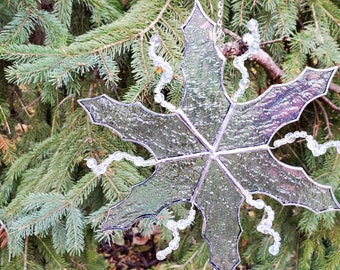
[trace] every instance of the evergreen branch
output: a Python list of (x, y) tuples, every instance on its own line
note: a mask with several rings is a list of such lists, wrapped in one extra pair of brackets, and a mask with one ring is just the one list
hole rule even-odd
[(53, 141), (51, 138), (45, 140), (41, 143), (32, 151), (27, 153), (27, 154), (20, 157), (14, 161), (12, 165), (7, 172), (5, 176), (5, 179), (0, 190), (0, 205), (4, 205), (8, 203), (11, 193), (17, 184), (16, 182), (29, 167), (30, 166), (35, 163), (39, 163), (43, 160), (45, 156), (53, 147)]
[(44, 255), (45, 259), (47, 257), (50, 263), (51, 259), (53, 263), (52, 264), (59, 269), (64, 269), (66, 265), (65, 260), (61, 257), (56, 254), (46, 243), (46, 239), (43, 239), (39, 236), (37, 235), (35, 236), (38, 241), (40, 245), (39, 246), (40, 250), (43, 246), (44, 250)]
[(89, 195), (94, 189), (97, 185), (99, 180), (97, 176), (96, 176), (92, 173), (88, 173), (80, 179), (76, 186), (73, 187), (66, 195), (68, 199), (70, 204), (77, 206), (79, 206), (83, 204), (84, 200), (88, 198)]
[(5, 136), (1, 134), (0, 135), (0, 150), (3, 154), (3, 160), (5, 164), (9, 164), (13, 163), (14, 155), (13, 151), (15, 148), (14, 144)]
[[(338, 26), (340, 26), (340, 12), (336, 13), (335, 14), (339, 16), (338, 18), (336, 17), (332, 14), (331, 14), (329, 10), (323, 6), (322, 5), (322, 9), (327, 16), (329, 18)], [(333, 3), (329, 2), (326, 4), (330, 5), (332, 11), (338, 11), (338, 7), (336, 7)]]
[(83, 231), (84, 227), (83, 216), (80, 210), (71, 205), (67, 212), (66, 221), (66, 248), (67, 252), (71, 255), (80, 255), (80, 254), (84, 249), (84, 235)]
[(27, 262), (28, 248), (29, 238), (27, 235), (25, 238), (25, 242), (23, 256), (24, 254), (23, 266), (23, 270), (27, 270)]
[[(155, 7), (155, 3), (151, 3), (148, 1), (141, 1), (134, 5), (131, 10), (127, 15), (123, 17), (119, 20), (110, 24), (111, 25), (104, 26), (94, 30), (89, 33), (84, 35), (77, 38), (73, 46), (70, 47), (70, 50), (75, 52), (80, 50), (75, 48), (80, 45), (91, 46), (93, 49), (87, 50), (89, 54), (93, 54), (99, 51), (104, 51), (116, 46), (121, 45), (126, 43), (142, 37), (156, 25), (159, 21), (170, 4), (170, 0), (166, 2), (159, 11), (158, 9), (162, 3), (158, 3)], [(151, 10), (153, 14), (149, 15), (157, 14), (156, 18), (150, 22), (144, 19), (145, 20), (136, 14), (150, 13)], [(112, 36), (107, 37), (107, 33), (113, 30), (118, 35)], [(99, 35), (101, 40), (109, 38), (106, 42), (97, 42)], [(131, 27), (127, 27), (126, 23), (122, 25), (122, 21), (127, 22)], [(109, 42), (109, 40), (114, 40), (113, 42)], [(138, 28), (139, 25), (142, 29)], [(89, 42), (89, 44), (85, 43)]]
[(110, 208), (111, 206), (111, 202), (110, 205), (105, 205), (101, 206), (98, 210), (94, 211), (87, 216), (85, 218), (86, 224), (90, 224), (91, 226), (91, 228), (95, 229), (96, 228), (103, 223), (107, 216)]
[(31, 10), (31, 15), (34, 19), (35, 22), (44, 30), (45, 38), (45, 44), (49, 44), (58, 45), (58, 46), (66, 44), (68, 37), (69, 39), (68, 31), (54, 15), (46, 11), (42, 10)]
[[(134, 65), (136, 72), (138, 64), (136, 62), (141, 60), (143, 69), (140, 72), (140, 78), (143, 78), (143, 73), (147, 78), (151, 79), (151, 75), (148, 68), (150, 67), (150, 59), (146, 58), (147, 53), (145, 52), (144, 39), (142, 36), (139, 43), (138, 41), (139, 48), (140, 50), (138, 55), (139, 57), (139, 59), (137, 58), (131, 63), (136, 65)], [(137, 56), (135, 55), (134, 55), (135, 57)]]
[(54, 14), (59, 18), (60, 22), (66, 25), (66, 27), (70, 27), (71, 20), (72, 6), (72, 1), (68, 0), (59, 0), (55, 2), (54, 7)]
[(119, 71), (117, 64), (111, 59), (110, 59), (108, 55), (102, 53), (104, 52), (100, 51), (98, 53), (100, 60), (99, 62), (98, 60), (99, 73), (100, 75), (105, 81), (106, 86), (109, 86), (110, 83), (114, 84), (119, 80), (119, 76), (118, 78), (117, 74)]
[(104, 176), (105, 182), (107, 182), (113, 190), (114, 192), (115, 197), (112, 196), (112, 193), (110, 193), (106, 192), (110, 190), (103, 182), (102, 185), (104, 190), (104, 194), (105, 194), (107, 199), (111, 200), (115, 200), (116, 198), (121, 199), (122, 199), (127, 195), (125, 191), (125, 193), (120, 191), (108, 173), (105, 173)]
[(37, 199), (41, 200), (45, 197), (55, 197), (51, 199), (50, 198), (50, 202), (45, 204), (37, 211), (31, 212), (30, 215), (24, 215), (12, 222), (9, 229), (10, 241), (9, 240), (11, 250), (10, 251), (13, 256), (17, 255), (21, 253), (24, 244), (22, 239), (34, 234), (38, 234), (45, 235), (48, 229), (50, 229), (53, 223), (60, 222), (61, 219), (65, 214), (70, 204), (66, 201), (56, 199), (56, 194), (30, 194), (25, 201), (29, 208), (32, 206), (28, 205), (33, 202), (33, 207)]
[(24, 43), (28, 40), (29, 36), (32, 32), (34, 28), (34, 24), (31, 19), (31, 14), (27, 11), (29, 10), (22, 9), (17, 13), (12, 21), (4, 27), (0, 34), (0, 44), (9, 45), (7, 44), (15, 43), (19, 44)]
[(62, 51), (58, 51), (54, 48), (47, 45), (45, 46), (36, 45), (32, 44), (11, 44), (7, 46), (6, 45), (5, 50), (1, 51), (0, 56), (3, 59), (10, 61), (14, 61), (17, 63), (16, 64), (28, 62), (32, 62), (40, 58), (45, 57), (62, 57), (66, 53)]

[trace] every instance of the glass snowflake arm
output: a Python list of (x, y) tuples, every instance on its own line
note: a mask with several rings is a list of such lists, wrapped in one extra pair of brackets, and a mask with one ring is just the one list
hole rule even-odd
[(216, 47), (215, 32), (215, 24), (207, 17), (198, 1), (196, 1), (193, 10), (189, 18), (183, 28), (185, 43), (184, 59), (182, 64), (182, 68), (184, 79), (184, 93), (182, 102), (180, 108), (195, 127), (206, 139), (210, 143), (212, 144), (227, 112), (230, 106), (230, 102), (223, 89), (223, 70), (225, 59), (220, 50)]
[(214, 269), (234, 269), (240, 261), (240, 258), (238, 250), (238, 243), (242, 231), (239, 218), (240, 205), (243, 201), (243, 198), (232, 183), (225, 173), (216, 162), (210, 162), (209, 169), (195, 201), (203, 216), (203, 221), (202, 234), (210, 248), (210, 262), (214, 267)]
[(227, 129), (221, 143), (221, 147), (225, 149), (253, 146), (257, 145), (268, 144), (271, 139), (278, 130), (283, 126), (298, 120), (304, 108), (313, 100), (327, 93), (328, 87), (337, 69), (336, 67), (332, 68), (319, 70), (307, 67), (294, 81), (285, 84), (275, 85), (271, 86), (267, 91), (254, 100), (246, 103), (236, 104), (235, 109), (233, 113)]
[(336, 199), (331, 187), (329, 186), (318, 184), (309, 177), (302, 168), (290, 166), (277, 160), (270, 151), (265, 149), (254, 152), (251, 151), (247, 152), (220, 156), (221, 160), (228, 168), (233, 176), (237, 179), (244, 188), (252, 193), (260, 193), (268, 195), (276, 199), (283, 205), (293, 205), (306, 208), (316, 213), (340, 209), (339, 203)]
[[(138, 143), (144, 146), (154, 155), (156, 159), (160, 159), (173, 156), (179, 156), (199, 152), (203, 150), (202, 146), (198, 142), (182, 121), (174, 114), (161, 114), (155, 113), (147, 109), (141, 103), (129, 104), (125, 104), (117, 101), (104, 94), (98, 97), (78, 100), (79, 104), (83, 107), (88, 114), (94, 124), (105, 126), (112, 129), (124, 140)], [(171, 147), (167, 146), (171, 141)]]
[(189, 158), (184, 160), (180, 160), (159, 165), (156, 169), (152, 176), (141, 183), (134, 186), (128, 196), (118, 204), (112, 207), (110, 210), (107, 218), (103, 225), (103, 230), (112, 229), (127, 229), (139, 219), (145, 217), (156, 216), (163, 208), (172, 204), (191, 200), (192, 192), (196, 189), (197, 179), (200, 179), (201, 170), (206, 161), (206, 158), (201, 158), (191, 159)]

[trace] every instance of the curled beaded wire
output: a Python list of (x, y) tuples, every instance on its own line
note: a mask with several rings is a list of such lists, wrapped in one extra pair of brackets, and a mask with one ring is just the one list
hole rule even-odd
[(281, 244), (281, 238), (278, 232), (275, 231), (272, 227), (275, 214), (275, 213), (272, 209), (272, 207), (266, 205), (264, 201), (262, 199), (258, 199), (254, 200), (251, 194), (249, 192), (246, 196), (246, 201), (249, 205), (253, 206), (258, 209), (264, 209), (264, 210), (267, 215), (267, 217), (261, 220), (261, 221), (257, 227), (258, 231), (264, 234), (267, 234), (272, 236), (274, 240), (274, 242), (269, 248), (269, 253), (273, 255), (278, 255)]
[(169, 243), (168, 247), (156, 253), (156, 256), (158, 260), (164, 260), (166, 257), (168, 255), (174, 250), (178, 249), (180, 240), (179, 230), (183, 230), (189, 226), (194, 221), (196, 212), (192, 207), (187, 218), (178, 220), (177, 222), (173, 220), (168, 220), (165, 226), (171, 231), (172, 231), (173, 237), (173, 238)]
[(244, 65), (244, 62), (249, 58), (256, 54), (260, 49), (260, 36), (258, 30), (258, 23), (256, 20), (252, 19), (246, 24), (248, 28), (251, 32), (251, 34), (246, 34), (243, 38), (243, 39), (248, 45), (248, 50), (243, 54), (235, 58), (233, 62), (234, 66), (241, 72), (242, 76), (242, 78), (239, 83), (239, 87), (238, 89), (233, 95), (231, 99), (236, 102), (237, 102), (238, 98), (242, 96), (247, 88), (248, 88), (250, 84), (248, 71)]
[(150, 59), (151, 59), (156, 67), (161, 67), (163, 71), (163, 72), (159, 81), (157, 85), (154, 90), (154, 98), (155, 102), (160, 104), (163, 107), (167, 109), (171, 112), (174, 112), (177, 108), (172, 104), (165, 100), (164, 94), (160, 93), (164, 86), (171, 81), (173, 77), (173, 73), (172, 68), (162, 57), (157, 55), (156, 53), (156, 49), (160, 44), (160, 40), (159, 36), (156, 34), (151, 37), (150, 41), (150, 45), (148, 51)]

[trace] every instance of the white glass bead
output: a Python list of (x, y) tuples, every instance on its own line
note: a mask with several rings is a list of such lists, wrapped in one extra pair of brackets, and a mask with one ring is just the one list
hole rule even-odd
[(254, 206), (255, 208), (259, 209), (263, 209), (265, 206), (265, 204), (263, 200), (261, 199), (257, 199), (256, 201), (255, 199)]
[(163, 261), (166, 257), (163, 251), (158, 251), (156, 254), (156, 258), (161, 261), (162, 259)]
[(258, 229), (256, 230), (264, 234), (265, 234), (264, 230), (265, 232), (265, 228), (260, 224), (259, 224), (256, 229)]
[(165, 83), (167, 83), (171, 81), (173, 77), (173, 73), (171, 69), (171, 72), (164, 72), (161, 78), (164, 82)]
[(97, 161), (93, 158), (88, 158), (86, 163), (87, 167), (91, 169), (97, 167)]
[(178, 229), (183, 230), (188, 227), (189, 224), (186, 220), (182, 219), (178, 221), (177, 224)]
[(179, 245), (179, 241), (177, 241), (174, 239), (169, 242), (169, 247), (173, 250), (174, 250), (178, 249)]
[(286, 138), (287, 143), (293, 143), (295, 140), (294, 134), (290, 132), (291, 133), (287, 133), (285, 136), (285, 140)]
[(168, 247), (163, 250), (163, 251), (165, 255), (167, 255), (171, 253), (172, 251), (173, 250), (169, 247)]
[(308, 132), (302, 131), (300, 133), (301, 138), (306, 138), (308, 136), (307, 133)]
[(250, 81), (247, 79), (241, 79), (239, 83), (239, 87), (243, 89), (248, 88), (250, 84)]
[(156, 35), (158, 34), (154, 35), (150, 38), (150, 42), (152, 46), (153, 45), (156, 47), (160, 45), (160, 39), (158, 35)]
[(137, 166), (141, 166), (143, 164), (144, 160), (142, 157), (135, 157), (133, 160), (134, 164)]
[(279, 251), (279, 246), (278, 246), (274, 244), (270, 246), (269, 249), (269, 253), (273, 255), (274, 256), (278, 255)]
[(250, 20), (249, 20), (247, 24), (247, 28), (251, 31), (252, 31), (258, 28), (258, 22), (256, 20), (252, 19)]
[(113, 156), (114, 160), (120, 160), (124, 158), (124, 153), (120, 151), (117, 151), (113, 153)]
[(174, 220), (170, 220), (166, 223), (166, 227), (171, 230), (176, 230), (177, 228), (177, 224)]
[(161, 93), (157, 93), (154, 97), (154, 99), (156, 103), (160, 103), (164, 101), (165, 99), (164, 95)]
[(245, 34), (243, 37), (243, 41), (249, 45), (249, 49), (251, 49), (251, 45), (255, 42), (255, 39), (253, 35), (251, 34)]
[(261, 221), (260, 225), (266, 229), (270, 229), (272, 226), (272, 222), (270, 220), (266, 219), (265, 219)]
[(272, 235), (274, 239), (275, 242), (279, 243), (281, 240), (280, 234), (278, 232), (274, 232)]

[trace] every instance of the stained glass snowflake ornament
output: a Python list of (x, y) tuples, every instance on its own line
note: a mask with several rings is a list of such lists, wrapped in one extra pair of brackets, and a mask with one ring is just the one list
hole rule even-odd
[[(277, 200), (283, 205), (293, 205), (306, 208), (316, 213), (340, 209), (339, 205), (330, 187), (316, 183), (300, 167), (292, 167), (277, 160), (272, 153), (269, 143), (276, 132), (282, 127), (298, 119), (302, 111), (309, 102), (325, 94), (336, 69), (334, 68), (319, 70), (307, 68), (293, 81), (286, 84), (272, 86), (263, 94), (254, 100), (244, 103), (238, 103), (226, 95), (222, 82), (225, 59), (216, 46), (214, 24), (204, 13), (197, 0), (191, 15), (183, 28), (186, 43), (185, 56), (182, 67), (185, 84), (183, 98), (179, 108), (170, 107), (171, 114), (161, 114), (150, 111), (138, 103), (126, 105), (105, 95), (78, 101), (88, 113), (93, 123), (111, 128), (124, 140), (135, 142), (144, 146), (153, 155), (153, 159), (147, 161), (133, 157), (125, 153), (115, 153), (102, 164), (98, 165), (92, 160), (89, 164), (97, 174), (104, 173), (109, 162), (113, 160), (128, 159), (139, 165), (155, 165), (155, 170), (151, 177), (133, 187), (130, 194), (120, 203), (112, 207), (103, 226), (103, 230), (127, 229), (139, 219), (157, 215), (164, 208), (180, 202), (189, 202), (198, 208), (203, 217), (202, 235), (210, 246), (210, 263), (216, 269), (235, 269), (240, 260), (238, 252), (238, 241), (242, 230), (239, 219), (240, 205), (245, 201), (261, 209), (265, 209), (268, 216), (258, 229), (273, 236), (274, 242), (271, 252), (276, 253), (279, 246), (279, 236), (271, 227), (274, 215), (270, 207), (265, 205), (261, 200), (252, 200), (252, 194), (265, 194)], [(276, 147), (300, 137), (307, 138), (304, 132), (296, 132), (277, 142)], [(177, 225), (173, 229), (174, 237), (178, 240)], [(190, 223), (194, 217), (192, 212), (185, 222)], [(161, 94), (159, 102), (165, 102)]]

